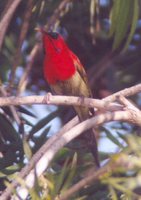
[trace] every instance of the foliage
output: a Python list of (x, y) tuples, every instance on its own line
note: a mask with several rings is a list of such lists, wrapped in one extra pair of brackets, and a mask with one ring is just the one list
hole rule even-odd
[[(52, 29), (60, 32), (66, 39), (71, 49), (77, 54), (87, 70), (92, 90), (95, 98), (102, 98), (118, 90), (140, 82), (140, 67), (141, 63), (140, 54), (141, 51), (140, 0), (85, 0), (67, 1), (59, 0), (55, 1), (49, 0), (30, 0), (28, 1), (21, 1), (10, 20), (8, 28), (5, 33), (0, 55), (0, 92), (1, 96), (32, 94), (41, 94), (50, 90), (43, 77), (42, 68), (43, 53), (41, 45), (40, 36), (33, 30), (39, 25), (46, 26), (47, 29)], [(0, 190), (3, 191), (6, 184), (14, 178), (18, 179), (15, 174), (19, 170), (30, 161), (31, 156), (34, 155), (49, 137), (52, 132), (52, 126), (56, 126), (56, 118), (62, 119), (62, 125), (71, 118), (74, 114), (73, 112), (66, 112), (66, 108), (62, 108), (52, 111), (48, 105), (43, 111), (49, 114), (39, 119), (34, 107), (11, 107), (1, 107), (0, 112)], [(73, 195), (72, 199), (95, 199), (100, 200), (105, 199), (135, 199), (140, 195), (140, 163), (141, 155), (140, 142), (140, 130), (136, 127), (127, 125), (124, 123), (117, 123), (99, 128), (100, 139), (105, 141), (105, 147), (109, 141), (117, 147), (119, 153), (113, 154), (102, 149), (100, 153), (101, 163), (105, 163), (110, 155), (112, 163), (124, 154), (125, 158), (132, 157), (132, 170), (119, 169), (103, 176), (97, 181)], [(92, 157), (83, 146), (78, 138), (58, 153), (50, 165), (50, 168), (40, 177), (36, 179), (35, 187), (31, 190), (28, 199), (59, 199), (59, 195), (64, 193), (70, 187), (91, 173), (90, 168), (93, 168)], [(7, 13), (12, 1), (0, 1), (1, 18), (0, 23), (2, 25), (2, 20)], [(32, 51), (37, 43), (40, 47), (34, 56)], [(138, 94), (133, 100), (140, 105), (140, 97)], [(23, 185), (25, 180), (19, 180)], [(64, 2), (64, 7), (59, 8)], [(2, 40), (1, 31), (0, 33), (0, 40)], [(27, 78), (23, 79), (24, 75)]]

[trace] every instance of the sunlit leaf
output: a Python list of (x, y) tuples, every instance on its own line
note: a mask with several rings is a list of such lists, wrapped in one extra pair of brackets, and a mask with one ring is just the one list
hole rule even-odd
[(15, 51), (15, 47), (13, 41), (13, 37), (12, 36), (10, 37), (11, 36), (6, 36), (5, 39), (5, 44), (7, 48), (10, 52), (14, 52)]
[(110, 185), (109, 187), (111, 200), (118, 200), (118, 199), (115, 189)]
[(26, 156), (28, 159), (29, 160), (30, 160), (32, 156), (32, 152), (30, 147), (27, 141), (25, 139), (23, 142), (23, 146), (24, 152)]
[(35, 178), (34, 187), (29, 190), (29, 192), (31, 196), (32, 199), (36, 200), (40, 200), (41, 199), (40, 196), (40, 191), (39, 180), (37, 176), (36, 171), (34, 174)]
[(73, 178), (76, 172), (77, 164), (77, 154), (75, 153), (73, 157), (69, 172), (69, 173), (64, 184), (62, 191), (64, 191), (71, 185), (72, 181)]
[(66, 159), (66, 160), (63, 166), (60, 174), (57, 179), (57, 184), (56, 182), (55, 189), (57, 195), (61, 189), (61, 188), (63, 185), (64, 179), (68, 170), (67, 167), (69, 160), (70, 159)]

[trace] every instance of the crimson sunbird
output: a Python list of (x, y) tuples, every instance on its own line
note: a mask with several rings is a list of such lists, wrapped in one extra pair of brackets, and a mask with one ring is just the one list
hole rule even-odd
[[(86, 73), (79, 59), (69, 48), (60, 34), (56, 32), (47, 32), (41, 28), (40, 32), (42, 33), (43, 39), (43, 46), (45, 55), (44, 56), (44, 75), (46, 80), (54, 92), (59, 95), (77, 96), (84, 97), (92, 97), (92, 93), (89, 86)], [(93, 129), (87, 131), (82, 134), (86, 141), (86, 144), (89, 149), (93, 155), (96, 164), (99, 168), (99, 161), (97, 147), (97, 143), (95, 135)], [(91, 109), (88, 108), (83, 106), (74, 106), (75, 111), (78, 115), (80, 121), (83, 121), (91, 117)]]

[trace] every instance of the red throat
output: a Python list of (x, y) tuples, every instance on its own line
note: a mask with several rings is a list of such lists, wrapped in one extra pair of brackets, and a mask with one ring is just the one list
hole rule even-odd
[(57, 39), (52, 39), (52, 38), (45, 34), (43, 36), (43, 43), (45, 51), (44, 66), (44, 72), (45, 78), (48, 82), (50, 84), (56, 84), (57, 81), (64, 81), (72, 77), (75, 72), (75, 69), (74, 62), (70, 54), (70, 50), (69, 49), (65, 43), (62, 37), (60, 36), (59, 35)]

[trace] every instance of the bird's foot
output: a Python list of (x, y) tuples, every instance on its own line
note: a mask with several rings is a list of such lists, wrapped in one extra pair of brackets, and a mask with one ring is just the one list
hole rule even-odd
[(53, 95), (49, 92), (48, 94), (47, 92), (47, 96), (46, 94), (43, 100), (44, 103), (49, 104), (50, 104), (50, 100), (52, 96)]

